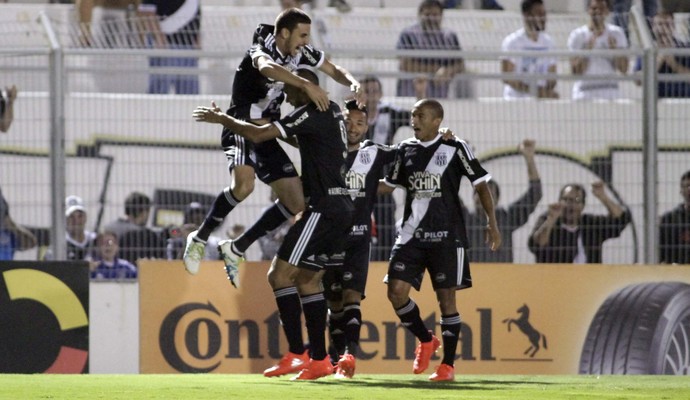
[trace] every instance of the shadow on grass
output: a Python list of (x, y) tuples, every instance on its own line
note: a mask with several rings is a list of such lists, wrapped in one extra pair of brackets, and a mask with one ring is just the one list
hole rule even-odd
[[(408, 388), (438, 390), (443, 390), (451, 388), (465, 390), (504, 390), (506, 386), (533, 385), (553, 385), (553, 382), (533, 381), (507, 380), (494, 380), (468, 379), (460, 378), (455, 381), (445, 382), (432, 382), (427, 380), (409, 379), (379, 379), (363, 377), (359, 378), (355, 377), (354, 379), (348, 379), (336, 380), (327, 378), (309, 382), (314, 384), (325, 385), (335, 385), (340, 386), (347, 385), (355, 387), (377, 387), (391, 389), (403, 389)], [(292, 382), (285, 382), (290, 383), (295, 384)]]

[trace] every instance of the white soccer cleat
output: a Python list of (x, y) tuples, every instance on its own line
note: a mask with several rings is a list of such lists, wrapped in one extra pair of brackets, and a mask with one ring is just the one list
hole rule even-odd
[(193, 275), (197, 274), (200, 268), (200, 263), (204, 256), (205, 248), (205, 244), (192, 240), (196, 235), (198, 231), (194, 231), (189, 233), (187, 237), (185, 249), (183, 257), (183, 261), (187, 272)]
[(228, 277), (231, 283), (235, 288), (239, 288), (239, 269), (238, 271), (239, 264), (244, 258), (240, 255), (236, 254), (232, 249), (233, 240), (223, 240), (219, 242), (218, 248), (221, 255), (223, 259), (225, 266), (225, 270)]

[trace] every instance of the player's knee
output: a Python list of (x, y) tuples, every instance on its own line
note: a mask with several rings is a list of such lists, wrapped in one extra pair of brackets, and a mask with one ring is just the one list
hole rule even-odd
[(249, 180), (250, 179), (244, 179), (242, 180), (236, 180), (233, 185), (232, 190), (234, 196), (239, 199), (244, 199), (250, 195), (254, 191), (255, 183), (253, 179)]
[(407, 301), (408, 293), (400, 287), (393, 285), (394, 286), (388, 285), (387, 296), (392, 305), (396, 308), (403, 306)]

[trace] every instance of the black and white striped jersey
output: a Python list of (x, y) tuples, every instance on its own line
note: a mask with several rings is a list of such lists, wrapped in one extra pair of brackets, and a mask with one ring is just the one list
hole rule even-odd
[(280, 107), (285, 97), (283, 92), (284, 82), (274, 81), (262, 75), (256, 67), (255, 60), (260, 56), (266, 56), (278, 64), (291, 71), (301, 66), (319, 68), (325, 59), (324, 53), (310, 46), (303, 46), (297, 56), (284, 55), (277, 49), (274, 34), (274, 25), (259, 24), (254, 34), (253, 45), (249, 48), (236, 71), (233, 83), (231, 101), (227, 114), (243, 120), (247, 120), (267, 118), (271, 120), (278, 120), (280, 116)]
[(366, 140), (360, 144), (360, 148), (356, 151), (352, 151), (348, 153), (346, 164), (348, 170), (345, 180), (355, 206), (355, 212), (352, 229), (350, 233), (351, 237), (371, 236), (371, 216), (377, 197), (377, 190), (379, 181), (383, 176), (385, 166), (393, 162), (396, 147), (382, 145)]
[(461, 140), (443, 140), (439, 134), (433, 141), (423, 142), (413, 138), (401, 142), (397, 151), (393, 167), (385, 179), (387, 184), (404, 187), (407, 191), (404, 214), (396, 245), (408, 244), (420, 247), (453, 246), (468, 247), (468, 243), (459, 193), (460, 180), (464, 175), (475, 185), (481, 182), (488, 181), (491, 177), (482, 167), (467, 143)]

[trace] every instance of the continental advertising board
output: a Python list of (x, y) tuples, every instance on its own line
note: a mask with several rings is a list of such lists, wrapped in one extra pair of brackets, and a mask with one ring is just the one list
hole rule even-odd
[[(689, 351), (687, 334), (690, 330), (690, 266), (565, 265), (472, 264), (474, 288), (458, 292), (458, 304), (463, 322), (455, 370), (463, 374), (644, 374), (655, 373), (688, 374), (688, 361), (681, 356)], [(205, 262), (197, 276), (188, 275), (180, 262), (140, 262), (140, 373), (206, 372), (221, 373), (259, 373), (276, 362), (287, 350), (272, 292), (266, 280), (269, 263), (246, 263), (241, 268), (241, 289), (234, 289), (227, 280), (221, 262)], [(386, 297), (386, 288), (382, 281), (387, 263), (371, 263), (366, 298), (362, 303), (363, 323), (357, 373), (411, 373), (415, 339), (401, 326)], [(427, 276), (421, 291), (411, 293), (429, 326), (439, 334), (439, 310)]]

